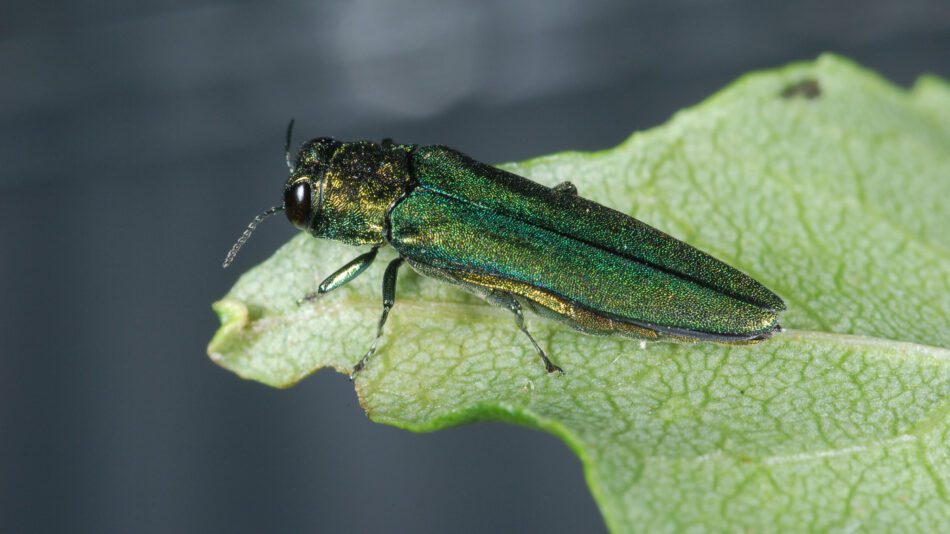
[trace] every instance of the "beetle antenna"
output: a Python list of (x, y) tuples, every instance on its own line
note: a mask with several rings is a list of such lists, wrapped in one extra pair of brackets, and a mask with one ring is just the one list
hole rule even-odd
[(292, 134), (295, 121), (293, 118), (289, 122), (286, 133), (285, 150), (285, 157), (287, 165), (292, 174), (294, 170), (293, 162), (292, 164), (290, 149), (292, 138)]
[(253, 232), (260, 223), (272, 215), (285, 209), (283, 205), (272, 207), (255, 217), (248, 226), (229, 251), (222, 265), (223, 268), (227, 268), (232, 263), (238, 252), (251, 236)]

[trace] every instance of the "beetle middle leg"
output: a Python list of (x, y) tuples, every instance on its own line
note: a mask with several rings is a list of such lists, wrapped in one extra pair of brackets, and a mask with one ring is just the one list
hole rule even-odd
[(398, 271), (404, 261), (402, 257), (394, 259), (390, 262), (385, 271), (383, 278), (383, 311), (378, 323), (376, 336), (370, 348), (353, 368), (349, 377), (352, 381), (360, 371), (365, 368), (369, 360), (377, 350), (378, 344), (383, 334), (385, 324), (391, 309), (394, 305), (396, 283)]
[(375, 260), (379, 247), (373, 247), (371, 250), (355, 258), (324, 279), (316, 292), (309, 293), (301, 299), (297, 301), (298, 305), (314, 300), (319, 297), (350, 282), (364, 272), (372, 263)]
[(518, 327), (528, 338), (531, 342), (539, 356), (542, 360), (548, 373), (556, 372), (562, 375), (564, 374), (563, 369), (553, 363), (546, 354), (545, 352), (526, 328), (521, 304), (510, 294), (494, 290), (487, 296), (490, 300), (510, 310), (515, 316), (515, 322)]
[(570, 181), (564, 181), (553, 188), (554, 191), (561, 194), (577, 195), (578, 193), (577, 187)]

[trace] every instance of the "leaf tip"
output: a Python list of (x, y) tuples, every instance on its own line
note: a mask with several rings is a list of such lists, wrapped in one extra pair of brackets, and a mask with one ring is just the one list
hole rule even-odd
[(225, 353), (234, 348), (234, 343), (238, 341), (241, 333), (250, 322), (250, 313), (246, 304), (242, 301), (231, 298), (226, 298), (212, 303), (212, 308), (219, 317), (221, 324), (207, 347), (207, 352), (210, 359), (217, 364), (221, 365), (225, 359)]

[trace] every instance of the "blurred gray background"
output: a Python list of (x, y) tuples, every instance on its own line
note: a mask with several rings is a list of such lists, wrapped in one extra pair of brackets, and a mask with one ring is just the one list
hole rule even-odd
[(570, 149), (612, 147), (633, 131), (657, 125), (748, 71), (832, 51), (847, 55), (905, 86), (926, 71), (950, 77), (950, 7), (945, 0), (769, 3), (758, 0), (681, 0), (658, 2), (582, 0), (246, 1), (118, 1), (53, 3), (5, 0), (0, 5), (0, 465), (0, 532), (590, 532), (604, 529), (576, 458), (556, 438), (526, 429), (489, 422), (420, 436), (367, 421), (345, 376), (324, 371), (283, 392), (239, 379), (208, 361), (204, 349), (217, 325), (209, 303), (223, 295), (241, 272), (265, 258), (296, 232), (283, 221), (264, 224), (231, 271), (220, 270), (223, 254), (253, 215), (277, 201), (285, 175), (281, 139), (288, 118), (297, 117), (297, 141), (321, 135), (452, 145), (483, 161), (499, 162)]

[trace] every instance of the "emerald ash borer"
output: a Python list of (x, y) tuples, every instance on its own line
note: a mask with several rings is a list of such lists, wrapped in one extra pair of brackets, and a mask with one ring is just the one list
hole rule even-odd
[(391, 245), (400, 255), (386, 267), (382, 285), (382, 312), (373, 344), (353, 369), (352, 379), (375, 352), (388, 315), (394, 304), (397, 273), (404, 262), (420, 273), (464, 288), (511, 312), (517, 326), (528, 338), (549, 372), (560, 371), (526, 329), (522, 309), (559, 320), (585, 333), (624, 336), (647, 340), (696, 341), (743, 344), (761, 342), (781, 330), (777, 316), (785, 307), (782, 299), (751, 277), (701, 251), (627, 215), (581, 197), (570, 181), (550, 188), (470, 158), (449, 147), (370, 142), (341, 142), (324, 136), (302, 144), (293, 163), (289, 154), (292, 121), (287, 133), (286, 156), (291, 175), (285, 184), (282, 203), (255, 217), (223, 261), (226, 268), (260, 221), (283, 210), (292, 224), (315, 237), (372, 247), (323, 280), (317, 291), (301, 298), (303, 303), (347, 284), (366, 270), (374, 260), (380, 247)]

